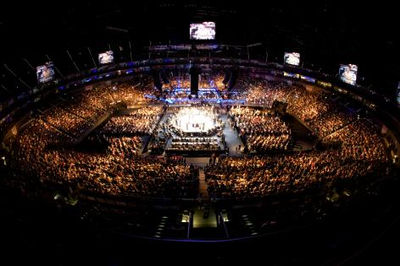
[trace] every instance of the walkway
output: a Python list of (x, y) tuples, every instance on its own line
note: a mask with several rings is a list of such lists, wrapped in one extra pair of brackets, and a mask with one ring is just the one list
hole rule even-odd
[(88, 129), (80, 136), (77, 139), (75, 143), (75, 145), (77, 145), (81, 143), (88, 135), (95, 130), (101, 125), (106, 123), (112, 117), (113, 113), (112, 111), (109, 111), (104, 114), (100, 116), (94, 124), (93, 126), (92, 126)]
[(200, 168), (199, 171), (199, 194), (202, 200), (208, 200), (209, 198), (208, 192), (207, 187), (208, 189), (207, 183), (205, 179), (205, 176), (204, 169)]
[(194, 212), (193, 219), (193, 228), (196, 229), (205, 229), (214, 228), (216, 229), (218, 225), (217, 221), (217, 217), (214, 208), (206, 207), (197, 207)]
[(230, 125), (227, 115), (222, 115), (221, 118), (225, 123), (225, 126), (223, 130), (223, 134), (225, 135), (225, 139), (227, 146), (229, 150), (229, 156), (233, 156), (238, 157), (243, 155), (242, 152), (237, 150), (240, 144), (242, 150), (244, 146), (236, 130), (237, 129), (232, 128)]
[(292, 134), (292, 147), (293, 151), (308, 151), (313, 149), (315, 143), (316, 143), (317, 139), (316, 137), (312, 135), (312, 131), (310, 131), (309, 127), (300, 120), (295, 117), (288, 114), (287, 114), (282, 117), (283, 121), (288, 124), (291, 130)]

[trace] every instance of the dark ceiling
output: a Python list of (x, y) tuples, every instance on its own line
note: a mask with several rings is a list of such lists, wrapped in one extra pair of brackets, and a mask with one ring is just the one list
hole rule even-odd
[(238, 43), (243, 44), (262, 42), (267, 48), (272, 59), (280, 61), (284, 50), (297, 50), (301, 53), (303, 61), (320, 66), (326, 71), (333, 73), (340, 63), (354, 63), (359, 65), (360, 76), (380, 89), (390, 92), (394, 89), (396, 81), (400, 80), (398, 33), (398, 20), (394, 4), (381, 1), (372, 3), (366, 1), (358, 4), (341, 1), (322, 0), (318, 1), (253, 1), (227, 2), (205, 1), (149, 0), (140, 2), (115, 0), (111, 1), (66, 1), (62, 0), (49, 3), (34, 1), (22, 4), (16, 2), (0, 9), (1, 56), (0, 61), (9, 61), (22, 56), (27, 57), (36, 54), (45, 54), (57, 50), (82, 46), (106, 45), (109, 41), (122, 41), (131, 40), (137, 45), (147, 44), (150, 39), (153, 43), (170, 41), (177, 42), (188, 41), (188, 24), (192, 21), (212, 20), (217, 22), (217, 41), (224, 43)]

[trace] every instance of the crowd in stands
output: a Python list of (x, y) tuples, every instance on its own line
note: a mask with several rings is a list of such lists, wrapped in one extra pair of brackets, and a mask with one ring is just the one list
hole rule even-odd
[(169, 78), (169, 89), (172, 91), (177, 88), (183, 88), (190, 89), (190, 74), (184, 73), (186, 74), (175, 75)]
[[(278, 193), (293, 193), (300, 192), (310, 189), (316, 189), (325, 184), (331, 184), (340, 179), (357, 180), (369, 175), (384, 175), (388, 169), (388, 160), (382, 140), (379, 136), (376, 128), (365, 119), (361, 119), (350, 124), (328, 136), (322, 141), (326, 146), (323, 150), (290, 154), (285, 155), (281, 154), (272, 156), (256, 156), (249, 158), (224, 158), (216, 165), (212, 165), (207, 169), (206, 174), (210, 193), (215, 197), (256, 197), (272, 195)], [(339, 142), (339, 145), (331, 146), (332, 142)]]
[(233, 106), (229, 111), (229, 115), (233, 121), (235, 128), (239, 131), (239, 135), (245, 144), (245, 150), (252, 152), (252, 151), (263, 152), (274, 150), (287, 150), (289, 146), (291, 135), (291, 131), (285, 122), (284, 122), (276, 115), (267, 110), (258, 109), (251, 107)]
[[(342, 150), (327, 150), (322, 152), (316, 151), (291, 154), (285, 156), (279, 155), (264, 157), (255, 156), (250, 158), (234, 158), (228, 157), (220, 160), (218, 164), (210, 166), (206, 171), (209, 193), (214, 197), (242, 198), (261, 197), (273, 195), (279, 193), (298, 193), (308, 190), (317, 189), (324, 185), (329, 185), (340, 179), (356, 180), (369, 175), (383, 174), (386, 170), (387, 163), (385, 155), (374, 149), (370, 153), (354, 148), (348, 147)], [(364, 159), (368, 153), (374, 156), (368, 156), (368, 160)], [(353, 157), (355, 154), (357, 158)]]
[(143, 159), (137, 156), (137, 149), (140, 145), (140, 141), (137, 137), (109, 138), (110, 144), (106, 153), (87, 153), (55, 146), (55, 144), (62, 142), (65, 136), (42, 120), (33, 120), (20, 134), (17, 140), (15, 150), (16, 164), (23, 174), (31, 174), (39, 178), (41, 183), (52, 185), (64, 185), (70, 187), (74, 190), (81, 190), (112, 195), (143, 195), (159, 197), (182, 197), (192, 195), (196, 189), (195, 185), (197, 181), (194, 174), (190, 167), (180, 163), (167, 162), (152, 158)]
[[(322, 149), (306, 152), (237, 158), (230, 157), (224, 158), (214, 165), (210, 165), (206, 171), (209, 193), (214, 197), (231, 197), (235, 198), (258, 197), (273, 195), (277, 193), (293, 193), (300, 192), (310, 189), (317, 189), (324, 185), (328, 185), (340, 180), (357, 180), (367, 176), (376, 175), (384, 175), (389, 169), (388, 160), (383, 141), (374, 125), (366, 119), (359, 119), (353, 114), (330, 102), (323, 91), (311, 91), (301, 87), (280, 82), (244, 79), (239, 82), (237, 91), (246, 97), (246, 103), (258, 105), (264, 108), (271, 108), (274, 101), (284, 102), (288, 104), (287, 111), (305, 123), (320, 138)], [(267, 112), (260, 118), (261, 110), (247, 107), (232, 107), (229, 112), (241, 136), (254, 132), (258, 132), (245, 140), (249, 148), (249, 141), (270, 142), (267, 146), (273, 147), (278, 140), (269, 140), (269, 136), (264, 134), (270, 132), (274, 134), (281, 133), (290, 135), (290, 129), (277, 117), (269, 116)], [(240, 86), (249, 87), (240, 91)]]
[(136, 83), (132, 84), (132, 82), (115, 85), (108, 88), (108, 92), (113, 102), (121, 102), (125, 103), (129, 107), (139, 105), (147, 104), (155, 101), (154, 97), (150, 98), (146, 97), (146, 95), (151, 95), (155, 96), (159, 94), (156, 89), (154, 89), (152, 82), (150, 78), (146, 76), (146, 78)]
[(107, 142), (109, 143), (108, 146), (108, 152), (115, 157), (120, 156), (124, 157), (133, 158), (139, 155), (143, 147), (142, 138), (138, 136), (134, 136), (130, 137), (122, 136), (124, 137), (106, 137)]
[(268, 108), (272, 108), (275, 101), (287, 103), (287, 112), (301, 120), (314, 131), (314, 134), (321, 138), (341, 128), (354, 120), (356, 116), (352, 113), (344, 108), (333, 103), (328, 100), (327, 93), (321, 90), (317, 90), (307, 89), (303, 87), (285, 82), (271, 81), (258, 78), (252, 79), (247, 77), (239, 80), (235, 89), (241, 93), (240, 95), (246, 99), (246, 104), (259, 105)]
[(173, 138), (171, 144), (172, 145), (166, 149), (169, 151), (176, 151), (174, 152), (181, 151), (216, 151), (221, 150), (221, 147), (220, 147), (218, 138), (212, 137), (199, 137), (201, 138), (193, 137), (186, 137), (182, 138), (178, 137), (179, 138)]
[[(224, 83), (223, 84), (224, 77), (223, 73), (218, 73), (214, 74), (210, 73), (202, 73), (199, 77), (199, 83), (198, 87), (203, 89), (207, 89), (216, 88), (220, 91), (222, 91), (226, 89), (226, 87)], [(191, 81), (190, 74), (186, 73), (179, 73), (170, 77), (168, 86), (170, 90), (173, 90), (177, 88), (184, 88), (189, 89), (191, 86)]]
[(206, 74), (204, 74), (200, 75), (199, 86), (199, 88), (206, 89), (218, 88), (217, 89), (218, 91), (222, 91), (226, 90), (226, 87), (224, 83), (223, 84), (224, 77), (223, 73), (210, 74), (208, 73)]
[(318, 136), (323, 137), (324, 137), (338, 130), (348, 124), (352, 122), (355, 118), (355, 116), (350, 115), (343, 112), (326, 112), (321, 116), (309, 122), (309, 126), (315, 131)]
[(355, 158), (358, 160), (372, 161), (377, 160), (383, 160), (387, 157), (383, 140), (378, 134), (375, 126), (369, 120), (363, 119), (359, 119), (335, 132), (321, 140), (323, 144), (329, 146), (333, 143), (338, 143), (341, 148), (341, 158)]
[[(165, 85), (165, 98), (170, 101), (181, 103), (189, 103), (194, 101), (194, 99), (191, 99), (191, 86), (190, 75), (185, 74), (171, 76), (169, 83)], [(210, 74), (201, 74), (200, 77), (198, 86), (199, 90), (197, 97), (198, 101), (214, 101), (220, 98), (220, 92), (226, 91), (225, 84), (222, 82), (224, 78), (222, 74), (218, 74), (214, 75)]]
[(216, 100), (220, 98), (220, 96), (217, 91), (213, 90), (208, 90), (210, 91), (199, 91), (198, 96), (199, 99), (205, 101)]
[(91, 126), (93, 125), (93, 120), (87, 120), (72, 113), (68, 109), (64, 109), (60, 107), (56, 106), (48, 110), (41, 116), (44, 121), (57, 128), (66, 132), (70, 133), (71, 135), (76, 137), (80, 135)]
[(110, 119), (100, 131), (101, 134), (115, 134), (119, 135), (124, 134), (129, 134), (150, 135), (157, 124), (162, 115), (163, 111), (163, 106), (147, 106), (134, 111), (128, 114), (119, 116), (115, 116)]
[[(220, 149), (220, 143), (208, 135), (192, 137), (175, 131), (177, 126), (173, 117), (161, 126), (166, 136), (159, 139), (153, 131), (165, 110), (159, 105), (148, 105), (154, 101), (144, 95), (156, 93), (151, 84), (145, 80), (144, 84), (138, 81), (92, 88), (73, 98), (70, 103), (52, 107), (34, 118), (18, 133), (13, 150), (14, 165), (18, 171), (38, 178), (41, 183), (68, 186), (75, 190), (116, 195), (142, 195), (166, 197), (181, 197), (196, 196), (197, 177), (193, 168), (181, 162), (163, 160), (152, 156), (144, 158), (140, 157), (143, 147), (142, 134), (155, 136), (160, 146), (166, 146), (168, 138), (172, 138), (171, 149), (180, 150), (211, 150)], [(260, 105), (256, 107), (235, 106), (229, 109), (228, 116), (244, 141), (246, 150), (259, 155), (234, 158), (229, 157), (223, 158), (212, 164), (205, 171), (210, 195), (214, 197), (260, 197), (281, 193), (296, 193), (331, 184), (339, 180), (357, 180), (370, 175), (386, 173), (388, 160), (382, 139), (374, 125), (365, 119), (360, 119), (346, 109), (335, 106), (326, 96), (325, 92), (280, 82), (257, 79), (241, 79), (237, 85), (247, 87), (236, 91), (246, 100), (246, 104)], [(291, 130), (281, 117), (271, 111), (274, 101), (287, 103), (287, 112), (302, 121), (319, 137), (321, 147), (308, 152), (267, 153), (272, 150), (287, 150), (291, 141)], [(62, 146), (67, 142), (71, 142), (94, 124), (98, 117), (106, 113), (116, 102), (122, 102), (129, 106), (146, 105), (127, 114), (113, 116), (96, 134), (104, 138), (108, 144), (105, 152), (82, 152), (77, 149)], [(213, 135), (218, 135), (224, 141), (222, 131), (223, 126), (216, 110), (210, 110), (209, 114), (217, 130)], [(168, 112), (176, 113), (179, 109), (169, 108)], [(211, 108), (198, 106), (196, 110)]]
[[(32, 118), (30, 122), (19, 134), (14, 146), (15, 160), (12, 164), (24, 175), (31, 175), (39, 178), (40, 182), (50, 185), (64, 185), (76, 190), (81, 190), (114, 195), (138, 195), (180, 197), (194, 196), (197, 180), (191, 167), (185, 165), (180, 162), (167, 162), (153, 158), (143, 158), (139, 157), (142, 147), (141, 134), (149, 134), (163, 112), (163, 107), (157, 106), (149, 106), (137, 109), (125, 116), (112, 118), (97, 134), (107, 141), (108, 145), (105, 152), (86, 152), (70, 147), (65, 147), (64, 143), (72, 143), (86, 130), (91, 127), (98, 117), (108, 111), (115, 103), (122, 102), (129, 106), (134, 106), (152, 103), (152, 99), (145, 97), (147, 93), (154, 94), (153, 88), (148, 79), (142, 77), (139, 81), (135, 80), (116, 84), (90, 88), (66, 101), (69, 103), (52, 107), (36, 117)], [(128, 133), (124, 136), (115, 136), (110, 133)]]
[(112, 108), (113, 105), (118, 102), (123, 102), (127, 105), (149, 104), (154, 100), (144, 97), (148, 93), (155, 93), (148, 79), (144, 78), (141, 80), (132, 80), (113, 85), (101, 86), (86, 89), (83, 93), (71, 97), (62, 104), (58, 106), (51, 107), (41, 114), (41, 119), (48, 123), (59, 130), (65, 132), (73, 137), (77, 138), (94, 125), (99, 118)]

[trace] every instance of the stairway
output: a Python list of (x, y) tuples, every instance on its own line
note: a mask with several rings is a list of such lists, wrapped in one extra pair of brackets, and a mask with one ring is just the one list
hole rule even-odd
[(207, 187), (207, 181), (206, 183), (204, 169), (199, 169), (199, 194), (201, 198), (201, 199), (206, 200), (210, 199), (209, 198)]

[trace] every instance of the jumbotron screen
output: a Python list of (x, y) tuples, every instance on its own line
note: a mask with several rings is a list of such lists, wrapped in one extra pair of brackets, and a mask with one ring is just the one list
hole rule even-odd
[(39, 66), (36, 67), (36, 69), (37, 79), (39, 83), (46, 83), (51, 81), (54, 79), (55, 75), (54, 67), (53, 62), (48, 62), (43, 65)]
[(194, 23), (190, 24), (190, 39), (193, 40), (214, 40), (216, 35), (216, 31), (215, 26), (216, 28), (215, 22), (203, 22), (201, 23)]
[(285, 52), (284, 57), (284, 63), (287, 64), (292, 65), (299, 66), (300, 62), (300, 53), (292, 52)]
[(352, 85), (356, 85), (358, 67), (357, 65), (351, 64), (344, 65), (342, 64), (339, 69), (339, 76), (342, 81), (346, 83)]
[(99, 63), (102, 64), (108, 64), (113, 62), (114, 61), (114, 57), (113, 52), (114, 51), (110, 50), (103, 53), (100, 53), (98, 56)]

